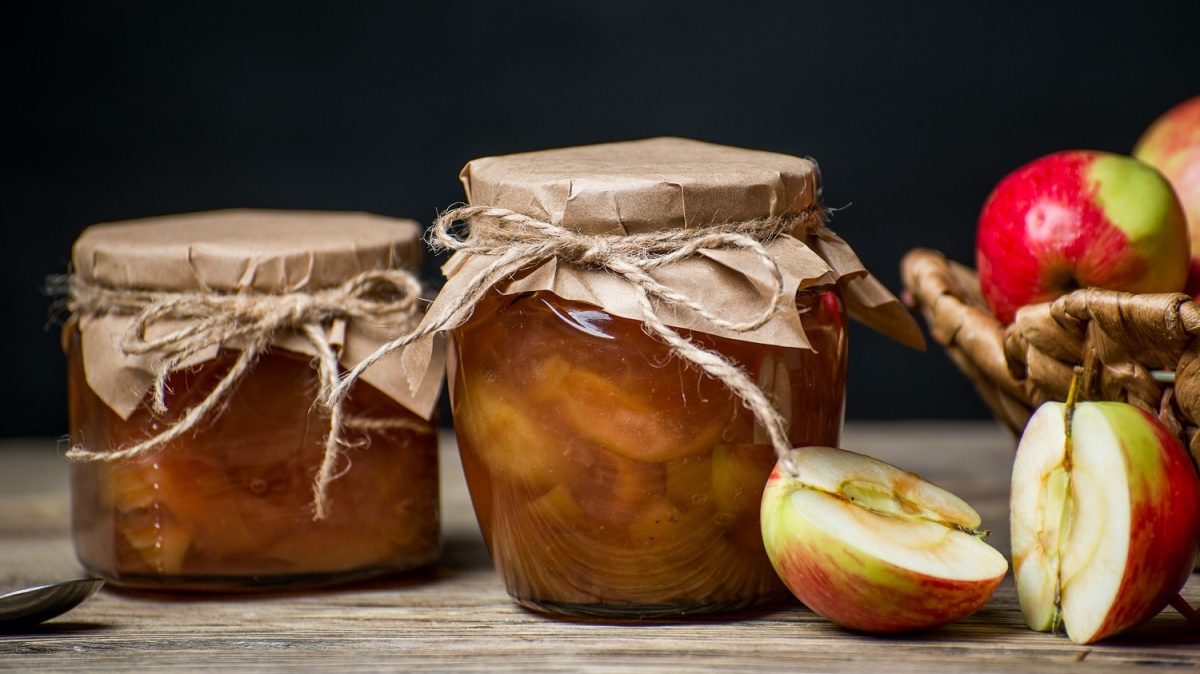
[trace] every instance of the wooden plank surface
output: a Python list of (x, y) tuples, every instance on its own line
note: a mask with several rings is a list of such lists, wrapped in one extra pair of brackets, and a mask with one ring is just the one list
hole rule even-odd
[[(29, 633), (0, 636), (0, 671), (188, 671), (196, 669), (322, 671), (370, 670), (587, 671), (751, 669), (757, 671), (1037, 672), (1078, 671), (1120, 672), (1159, 668), (1200, 668), (1200, 634), (1170, 609), (1140, 629), (1100, 645), (1079, 648), (1060, 636), (1033, 633), (1023, 627), (1011, 581), (1007, 579), (993, 600), (973, 617), (934, 632), (902, 637), (878, 638), (848, 633), (797, 605), (723, 618), (664, 624), (594, 624), (553, 620), (518, 608), (507, 597), (476, 529), (451, 437), (443, 441), (443, 504), (445, 548), (442, 564), (428, 573), (340, 589), (252, 598), (157, 597), (104, 591), (78, 609)], [(1013, 445), (1006, 433), (991, 423), (850, 424), (843, 444), (920, 473), (966, 498), (980, 511), (996, 545), (1007, 554), (1007, 480)], [(66, 467), (51, 439), (0, 442), (0, 590), (79, 574), (67, 535), (68, 521)], [(1183, 595), (1194, 603), (1200, 602), (1200, 580), (1192, 579)]]

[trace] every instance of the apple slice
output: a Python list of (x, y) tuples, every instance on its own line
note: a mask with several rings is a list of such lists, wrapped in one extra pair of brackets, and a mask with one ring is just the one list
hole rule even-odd
[(529, 406), (508, 388), (480, 376), (468, 380), (460, 387), (458, 404), (455, 411), (455, 422), (459, 432), (491, 474), (518, 484), (537, 494), (545, 493), (563, 481), (574, 467), (568, 455), (569, 445), (555, 441), (553, 427), (543, 418), (531, 412)]
[(192, 547), (194, 535), (193, 527), (181, 520), (163, 499), (164, 491), (159, 487), (163, 477), (157, 463), (140, 460), (103, 465), (101, 483), (106, 490), (106, 498), (112, 503), (114, 524), (122, 539), (142, 560), (154, 574), (177, 574), (181, 572), (187, 554)]
[(529, 398), (540, 406), (555, 410), (556, 420), (566, 426), (573, 435), (630, 459), (652, 463), (660, 463), (705, 452), (718, 442), (729, 421), (724, 418), (692, 419), (673, 410), (654, 397), (655, 388), (644, 384), (634, 385), (616, 380), (602, 372), (555, 355), (533, 366)]
[(1036, 631), (1052, 631), (1064, 626), (1070, 640), (1088, 644), (1130, 628), (1157, 614), (1173, 599), (1186, 580), (1195, 560), (1200, 519), (1200, 480), (1183, 446), (1156, 418), (1128, 404), (1111, 402), (1077, 404), (1047, 403), (1040, 407), (1028, 424), (1020, 442), (1012, 476), (1011, 515), (1013, 558), (1019, 600), (1027, 625)]
[(763, 496), (761, 515), (763, 538), (770, 561), (791, 591), (812, 610), (845, 627), (866, 632), (888, 633), (933, 628), (970, 615), (990, 597), (1008, 569), (1004, 557), (981, 539), (979, 515), (958, 497), (916, 476), (878, 460), (845, 450), (817, 447), (795, 449), (792, 458), (799, 477), (791, 476), (779, 463), (772, 473)]
[(762, 493), (772, 471), (776, 456), (773, 447), (768, 444), (739, 444), (735, 445), (718, 445), (714, 447), (711, 460), (712, 472), (711, 482), (714, 503), (720, 512), (731, 518), (738, 518), (748, 514), (757, 517)]

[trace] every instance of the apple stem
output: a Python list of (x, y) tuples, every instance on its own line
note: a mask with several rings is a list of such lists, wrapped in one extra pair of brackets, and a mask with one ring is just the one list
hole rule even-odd
[[(1079, 390), (1083, 372), (1082, 368), (1077, 366), (1073, 370), (1067, 397), (1064, 408), (1064, 415), (1065, 433), (1068, 443), (1071, 439), (1072, 421), (1073, 413), (1078, 400)], [(1069, 451), (1068, 453), (1068, 462), (1069, 460)]]
[(1200, 611), (1198, 611), (1185, 601), (1180, 594), (1177, 593), (1170, 598), (1169, 603), (1173, 608), (1185, 617), (1188, 621), (1194, 625), (1200, 625)]
[(1081, 367), (1076, 366), (1073, 370), (1073, 372), (1069, 387), (1066, 403), (1066, 407), (1074, 407), (1077, 401), (1083, 371)]

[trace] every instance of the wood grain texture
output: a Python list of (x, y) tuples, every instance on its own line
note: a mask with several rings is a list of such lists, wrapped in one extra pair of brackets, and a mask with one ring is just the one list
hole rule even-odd
[[(885, 638), (856, 635), (832, 625), (797, 604), (725, 618), (674, 623), (603, 624), (555, 621), (521, 609), (510, 601), (491, 565), (474, 521), (451, 437), (443, 443), (444, 557), (437, 569), (411, 576), (328, 591), (247, 597), (152, 596), (104, 591), (74, 611), (27, 634), (0, 635), (0, 670), (85, 672), (108, 671), (272, 670), (307, 671), (627, 671), (631, 670), (710, 671), (716, 669), (768, 671), (923, 672), (1047, 672), (1070, 671), (1121, 672), (1159, 668), (1200, 668), (1200, 634), (1170, 609), (1136, 631), (1100, 645), (1079, 648), (1060, 636), (1033, 633), (1023, 627), (1011, 581), (1006, 581), (994, 599), (973, 617), (927, 634)], [(916, 471), (967, 499), (981, 512), (997, 546), (1007, 554), (1007, 480), (1013, 445), (1008, 433), (989, 423), (891, 423), (849, 425), (844, 445)], [(0, 589), (79, 574), (67, 536), (68, 521), (66, 467), (50, 439), (0, 443)], [(1200, 581), (1192, 580), (1184, 595), (1200, 604)]]

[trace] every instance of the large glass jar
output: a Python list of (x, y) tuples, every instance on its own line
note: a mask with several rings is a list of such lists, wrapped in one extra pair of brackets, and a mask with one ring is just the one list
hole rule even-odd
[[(826, 227), (819, 172), (810, 159), (675, 138), (655, 138), (474, 159), (460, 173), (468, 203), (440, 215), (429, 240), (456, 252), (442, 268), (448, 280), (427, 313), (427, 329), (449, 332), (448, 366), (455, 426), (470, 492), (489, 550), (510, 594), (525, 607), (552, 613), (605, 618), (666, 617), (741, 609), (788, 596), (765, 555), (758, 521), (761, 495), (778, 454), (794, 445), (837, 445), (843, 417), (847, 351), (845, 316), (852, 316), (909, 345), (922, 345), (920, 331), (898, 300), (867, 272), (848, 244)], [(748, 388), (755, 383), (767, 400)]]
[[(475, 510), (491, 555), (510, 593), (520, 604), (538, 610), (578, 616), (666, 616), (740, 609), (788, 596), (765, 555), (758, 522), (761, 494), (777, 456), (747, 409), (721, 384), (670, 354), (666, 345), (644, 333), (642, 324), (544, 291), (506, 295), (493, 291), (466, 323), (452, 332), (448, 362), (456, 434)], [(765, 345), (685, 332), (693, 340), (728, 357), (751, 374), (788, 422), (792, 443), (837, 446), (843, 418), (847, 344), (842, 305), (836, 290), (826, 288), (803, 292), (796, 303), (812, 350)]]
[[(315, 479), (325, 454), (331, 414), (318, 400), (318, 359), (294, 349), (298, 327), (282, 331), (209, 415), (183, 435), (137, 455), (111, 460), (76, 461), (71, 464), (73, 533), (77, 556), (87, 570), (117, 585), (149, 589), (229, 591), (328, 584), (429, 565), (440, 553), (437, 438), (434, 424), (374, 384), (359, 379), (342, 406), (341, 453), (323, 495), (329, 512), (314, 517)], [(112, 293), (157, 283), (171, 292), (219, 292), (224, 278), (241, 285), (225, 293), (320, 292), (360, 273), (391, 268), (405, 259), (396, 252), (419, 241), (419, 228), (411, 222), (361, 215), (231, 211), (98, 226), (87, 231), (75, 247), (76, 275)], [(70, 439), (73, 446), (101, 454), (134, 446), (177, 424), (227, 376), (241, 352), (237, 345), (218, 344), (211, 356), (172, 371), (167, 381), (166, 413), (154, 412), (150, 391), (119, 414), (123, 383), (146, 381), (127, 373), (151, 369), (142, 355), (120, 352), (127, 316), (116, 303), (111, 309), (90, 309), (69, 323), (63, 339), (68, 358)], [(360, 328), (346, 321), (320, 327), (349, 346), (364, 338)], [(163, 261), (179, 247), (195, 262), (176, 277)], [(172, 315), (175, 321), (154, 334), (186, 324), (187, 316)], [(369, 352), (377, 343), (368, 339), (358, 350)]]

